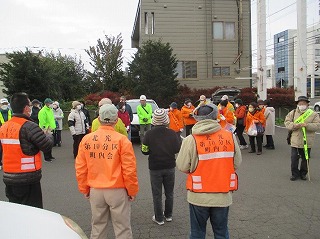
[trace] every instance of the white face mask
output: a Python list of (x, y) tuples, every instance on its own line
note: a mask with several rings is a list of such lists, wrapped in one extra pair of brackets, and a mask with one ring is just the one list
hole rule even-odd
[(76, 108), (77, 110), (81, 110), (82, 106), (81, 108), (81, 105), (77, 105)]
[(239, 104), (235, 104), (235, 107), (238, 108), (239, 106)]
[(303, 111), (307, 109), (307, 106), (305, 105), (298, 105), (298, 109), (301, 111)]
[(3, 105), (2, 104), (1, 109), (6, 110), (8, 109), (8, 105)]

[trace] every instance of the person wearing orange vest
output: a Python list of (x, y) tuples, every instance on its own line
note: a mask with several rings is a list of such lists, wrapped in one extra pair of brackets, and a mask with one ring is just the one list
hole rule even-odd
[[(248, 153), (258, 153), (256, 154), (261, 156), (262, 152), (263, 134), (261, 135), (259, 134), (255, 136), (251, 136), (248, 132), (249, 128), (254, 124), (258, 124), (259, 122), (264, 128), (265, 126), (265, 117), (263, 113), (261, 111), (256, 102), (251, 102), (248, 108), (248, 112), (246, 118), (246, 123), (245, 130), (249, 136), (249, 140), (251, 149)], [(255, 138), (257, 142), (257, 152), (256, 151), (255, 142)]]
[(181, 113), (177, 106), (177, 104), (176, 102), (172, 102), (170, 105), (169, 112), (168, 111), (169, 121), (169, 128), (176, 132), (177, 135), (180, 139), (181, 132), (183, 132), (184, 125), (183, 122), (183, 118)]
[(237, 189), (238, 184), (237, 177), (235, 170), (240, 166), (242, 159), (241, 152), (235, 136), (231, 132), (221, 128), (217, 120), (218, 110), (216, 105), (210, 103), (199, 108), (195, 117), (198, 122), (193, 126), (192, 135), (188, 136), (184, 139), (176, 161), (177, 168), (188, 175), (187, 180), (187, 199), (189, 203), (191, 234), (190, 232), (190, 239), (201, 238), (205, 239), (206, 233), (206, 227), (209, 217), (215, 238), (224, 238), (229, 239), (228, 224), (228, 217), (229, 207), (232, 203), (232, 192)]
[[(12, 115), (12, 112), (10, 108), (9, 110), (9, 103), (7, 99), (5, 98), (4, 98), (0, 100), (0, 126), (4, 124), (6, 122), (11, 119)], [(0, 152), (0, 171), (2, 168), (2, 152)]]
[(222, 128), (225, 128), (227, 124), (229, 124), (233, 125), (235, 120), (234, 117), (234, 115), (227, 106), (228, 103), (230, 103), (226, 100), (220, 102), (220, 109), (218, 114), (218, 118), (217, 118)]
[(186, 99), (184, 103), (184, 105), (181, 109), (181, 112), (183, 119), (186, 131), (186, 136), (190, 135), (192, 127), (193, 127), (196, 122), (196, 121), (193, 116), (195, 108), (192, 104), (190, 99)]
[(42, 166), (41, 159), (41, 151), (49, 151), (53, 146), (53, 138), (51, 134), (47, 133), (47, 134), (30, 118), (32, 106), (27, 94), (23, 93), (14, 93), (11, 99), (11, 107), (13, 111), (13, 117), (0, 128), (0, 135), (1, 149), (3, 153), (3, 180), (6, 186), (6, 195), (10, 202), (22, 204), (40, 208), (43, 208), (42, 194), (40, 181), (42, 176), (41, 170)]
[(113, 224), (115, 238), (122, 238), (131, 239), (132, 235), (130, 215), (131, 213), (131, 202), (134, 201), (139, 189), (136, 168), (136, 158), (133, 149), (132, 144), (127, 137), (115, 131), (114, 127), (118, 119), (118, 109), (112, 104), (105, 104), (100, 107), (99, 112), (99, 120), (101, 125), (96, 131), (84, 136), (79, 146), (79, 149), (75, 164), (77, 182), (79, 190), (84, 196), (90, 200), (92, 215), (92, 224), (91, 239), (102, 238), (107, 238), (107, 225), (110, 218)]

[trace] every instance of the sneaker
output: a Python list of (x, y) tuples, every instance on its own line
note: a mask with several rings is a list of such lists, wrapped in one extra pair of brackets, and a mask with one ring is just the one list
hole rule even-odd
[(159, 225), (164, 225), (164, 221), (160, 221), (160, 222), (156, 220), (155, 215), (152, 217), (152, 221)]
[(165, 217), (164, 215), (165, 220), (168, 222), (172, 222), (172, 217)]
[(45, 162), (53, 162), (52, 159), (45, 159)]
[(241, 150), (246, 149), (250, 146), (246, 145), (240, 145), (239, 147)]

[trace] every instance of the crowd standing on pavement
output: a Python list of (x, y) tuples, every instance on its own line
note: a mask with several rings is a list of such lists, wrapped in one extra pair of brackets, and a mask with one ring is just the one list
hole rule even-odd
[[(232, 203), (232, 193), (238, 186), (236, 171), (242, 160), (241, 151), (248, 149), (248, 153), (262, 154), (262, 150), (276, 150), (273, 138), (275, 134), (275, 111), (270, 100), (252, 102), (246, 106), (240, 98), (231, 103), (227, 95), (222, 96), (218, 107), (202, 94), (196, 107), (192, 103), (190, 99), (186, 99), (180, 109), (177, 102), (172, 102), (168, 109), (156, 109), (154, 112), (145, 95), (141, 95), (139, 104), (136, 109), (139, 120), (141, 149), (142, 153), (148, 156), (151, 189), (153, 198), (154, 214), (151, 218), (158, 226), (173, 221), (174, 215), (173, 197), (174, 193), (175, 167), (187, 174), (186, 188), (189, 205), (190, 229), (190, 238), (205, 238), (207, 221), (209, 218), (215, 238), (229, 238), (228, 227), (228, 219), (229, 207)], [(131, 211), (131, 203), (137, 195), (139, 189), (136, 168), (136, 161), (131, 142), (131, 123), (133, 119), (132, 109), (126, 102), (126, 97), (121, 95), (119, 104), (115, 107), (109, 98), (103, 98), (99, 103), (99, 114), (91, 123), (89, 111), (85, 107), (85, 103), (80, 101), (72, 101), (72, 108), (68, 117), (68, 124), (73, 140), (73, 153), (79, 189), (90, 202), (92, 214), (92, 227), (91, 238), (106, 237), (108, 218), (112, 221), (116, 238), (132, 238), (130, 215)], [(45, 162), (53, 162), (52, 147), (62, 145), (61, 133), (64, 115), (58, 102), (46, 97), (43, 106), (37, 98), (31, 102), (25, 93), (15, 93), (9, 102), (6, 98), (0, 100), (0, 136), (6, 194), (10, 202), (14, 202), (42, 208), (41, 175), (41, 150), (43, 153)], [(289, 131), (288, 142), (291, 147), (291, 181), (306, 180), (309, 175), (309, 161), (316, 131), (320, 129), (320, 116), (309, 108), (309, 99), (305, 96), (299, 96), (296, 109), (289, 112), (284, 121), (286, 127)], [(162, 201), (162, 187), (164, 188), (165, 202), (163, 208)], [(249, 145), (244, 137), (244, 133), (248, 135)], [(186, 138), (180, 136), (184, 130)]]

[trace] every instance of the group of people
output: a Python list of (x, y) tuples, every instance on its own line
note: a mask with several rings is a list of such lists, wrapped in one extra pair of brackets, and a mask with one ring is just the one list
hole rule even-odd
[[(142, 153), (148, 156), (148, 161), (154, 209), (154, 214), (151, 219), (158, 225), (173, 221), (173, 207), (175, 172), (175, 167), (187, 174), (186, 187), (190, 221), (190, 238), (205, 238), (207, 222), (209, 218), (215, 238), (229, 238), (228, 225), (229, 207), (232, 203), (232, 192), (238, 188), (238, 179), (236, 171), (242, 162), (241, 146), (245, 146), (239, 137), (240, 145), (236, 139), (238, 132), (237, 128), (241, 125), (248, 131), (262, 132), (270, 115), (266, 114), (270, 102), (250, 102), (247, 113), (240, 99), (236, 100), (234, 112), (226, 97), (217, 106), (200, 97), (200, 104), (187, 114), (196, 121), (189, 133), (182, 141), (179, 132), (169, 128), (171, 120), (176, 121), (177, 113), (171, 113), (177, 110), (177, 105), (172, 103), (169, 110), (160, 108), (154, 111), (150, 118), (145, 114), (150, 110), (144, 103), (145, 99), (142, 95), (140, 112), (145, 116), (140, 121), (154, 125), (145, 132), (141, 146)], [(111, 217), (116, 238), (132, 238), (131, 221), (131, 202), (135, 200), (139, 190), (136, 159), (133, 147), (127, 135), (128, 129), (120, 119), (121, 111), (126, 111), (124, 102), (116, 107), (107, 97), (99, 101), (99, 114), (90, 134), (82, 130), (75, 158), (75, 168), (79, 191), (90, 201), (92, 216), (92, 225), (91, 238), (106, 238), (108, 221)], [(55, 129), (56, 125), (51, 122), (41, 123), (43, 119), (38, 116), (39, 125), (31, 119), (33, 105), (26, 93), (14, 93), (10, 101), (12, 112), (11, 118), (0, 127), (0, 138), (3, 163), (3, 180), (6, 186), (6, 194), (10, 202), (19, 203), (41, 208), (43, 207), (40, 181), (42, 164), (41, 151), (49, 153), (54, 144), (54, 139), (50, 131)], [(291, 131), (291, 180), (306, 179), (308, 172), (308, 163), (316, 129), (320, 129), (320, 117), (308, 107), (309, 103), (308, 97), (300, 96), (297, 101), (297, 108), (290, 112), (285, 119), (285, 125)], [(68, 119), (70, 130), (78, 141), (77, 118), (81, 124), (85, 124), (80, 102), (75, 101)], [(262, 151), (262, 137), (257, 135), (249, 135), (252, 152), (255, 137), (257, 141), (257, 155)], [(44, 111), (53, 113), (51, 105), (53, 101), (48, 98), (45, 102)], [(267, 148), (274, 149), (273, 138), (267, 137)], [(162, 186), (165, 194), (165, 206), (162, 205)], [(189, 110), (192, 106), (186, 99), (185, 105)], [(254, 130), (249, 128), (252, 123), (256, 125)], [(236, 125), (235, 135), (234, 128), (227, 125)], [(301, 157), (300, 170), (298, 166)]]

